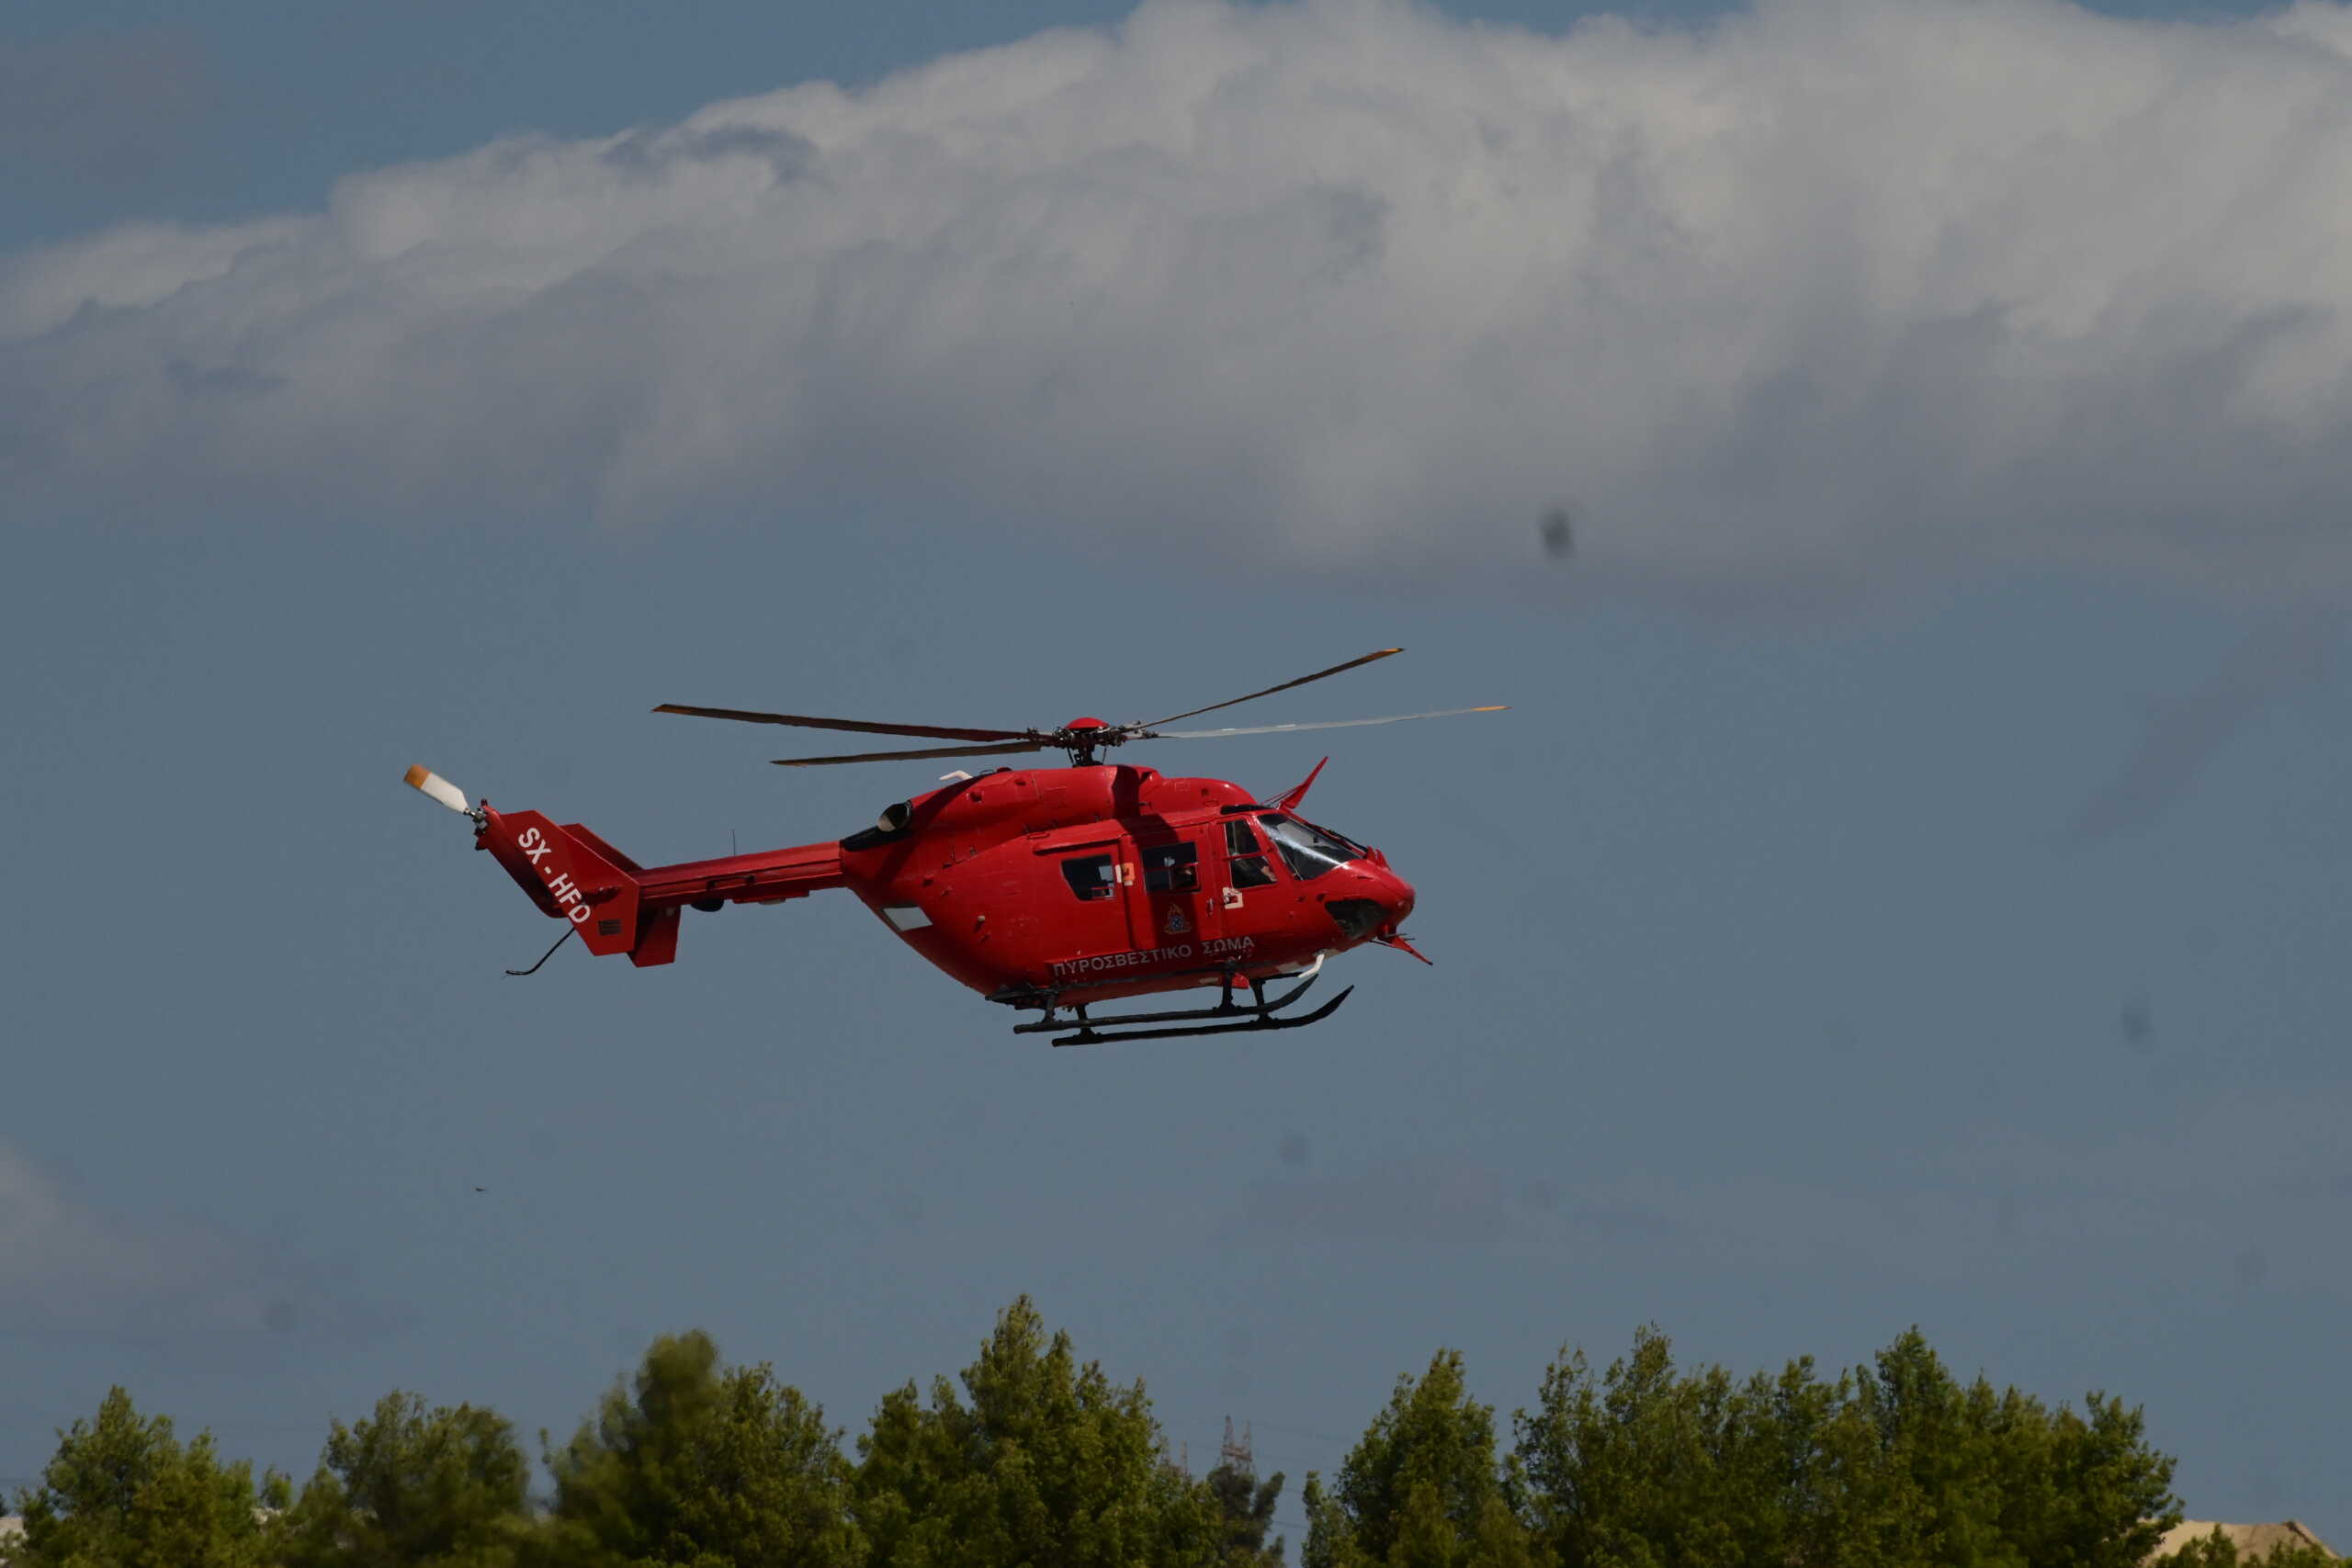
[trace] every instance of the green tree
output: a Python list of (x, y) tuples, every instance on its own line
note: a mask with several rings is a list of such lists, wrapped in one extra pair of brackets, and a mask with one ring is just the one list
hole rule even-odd
[(1357, 1544), (1351, 1518), (1340, 1500), (1324, 1487), (1319, 1472), (1309, 1471), (1303, 1491), (1302, 1504), (1306, 1513), (1307, 1531), (1302, 1552), (1302, 1568), (1362, 1568), (1370, 1561)]
[(466, 1405), (428, 1409), (417, 1395), (395, 1392), (379, 1400), (371, 1417), (346, 1426), (334, 1422), (315, 1475), (292, 1508), (277, 1522), (277, 1552), (283, 1568), (505, 1568), (514, 1562), (533, 1525), (527, 1498), (528, 1463), (509, 1424), (491, 1411)]
[(695, 1568), (853, 1568), (863, 1561), (862, 1544), (847, 1513), (851, 1469), (820, 1408), (775, 1379), (768, 1364), (720, 1369), (716, 1347), (707, 1335), (698, 1332), (656, 1339), (629, 1388), (616, 1385), (566, 1448), (547, 1457), (557, 1484), (553, 1525), (543, 1551), (566, 1564), (691, 1565)]
[[(1676, 1371), (1668, 1337), (1647, 1325), (1637, 1332), (1632, 1354), (1596, 1377), (1581, 1352), (1566, 1353), (1547, 1370), (1536, 1411), (1516, 1415), (1517, 1461), (1526, 1480), (1528, 1506), (1539, 1540), (1562, 1563), (1631, 1568), (1669, 1563), (1702, 1568), (1755, 1562), (1843, 1562), (1860, 1558), (1836, 1550), (1837, 1528), (1823, 1529), (1849, 1501), (1825, 1488), (1826, 1473), (1808, 1490), (1802, 1483), (1808, 1466), (1841, 1445), (1833, 1421), (1840, 1391), (1821, 1386), (1807, 1362), (1794, 1365), (1776, 1382), (1758, 1378), (1736, 1385), (1721, 1367), (1686, 1377)], [(1861, 1432), (1844, 1433), (1844, 1448), (1859, 1447)]]
[(1881, 1434), (1882, 1457), (1900, 1507), (1882, 1537), (1905, 1558), (1928, 1562), (2016, 1568), (2137, 1568), (2181, 1515), (2168, 1488), (2174, 1461), (2146, 1446), (2143, 1413), (2095, 1391), (2086, 1397), (2084, 1414), (2050, 1407), (2013, 1388), (1996, 1393), (1982, 1375), (1967, 1387), (1958, 1384), (1914, 1327), (1855, 1375), (1856, 1401)]
[(2063, 1407), (2052, 1419), (2050, 1479), (2057, 1493), (2037, 1517), (2038, 1533), (2024, 1540), (2030, 1562), (2133, 1568), (2145, 1561), (2164, 1534), (2181, 1520), (2180, 1502), (2169, 1490), (2176, 1461), (2148, 1446), (2142, 1407), (2125, 1407), (2120, 1400), (2095, 1390), (2086, 1394), (2082, 1416)]
[(260, 1507), (284, 1505), (285, 1478), (270, 1473), (257, 1494), (249, 1462), (222, 1463), (208, 1432), (183, 1445), (175, 1438), (169, 1417), (141, 1418), (125, 1391), (116, 1386), (104, 1398), (94, 1422), (74, 1421), (46, 1468), (39, 1487), (17, 1494), (24, 1531), (14, 1542), (0, 1542), (0, 1559), (15, 1568), (261, 1568), (266, 1561)]
[[(1965, 1392), (1914, 1327), (1879, 1353), (1872, 1367), (1856, 1371), (1853, 1400), (1878, 1439), (1877, 1467), (1885, 1503), (1877, 1518), (1881, 1559), (1892, 1562), (1984, 1564), (1988, 1568), (2029, 1568), (2006, 1544), (1998, 1528), (2000, 1457), (1987, 1429), (1996, 1415), (1988, 1385)], [(2039, 1434), (2038, 1407), (2003, 1423), (2011, 1448), (2030, 1449)]]
[(1222, 1521), (1217, 1561), (1225, 1568), (1272, 1568), (1283, 1561), (1283, 1540), (1276, 1536), (1271, 1546), (1266, 1542), (1285, 1478), (1279, 1471), (1261, 1483), (1251, 1468), (1222, 1461), (1202, 1481), (1216, 1505)]
[(1518, 1414), (1516, 1460), (1526, 1481), (1526, 1506), (1542, 1546), (1565, 1568), (1726, 1568), (1752, 1562), (1804, 1562), (1813, 1568), (2132, 1568), (2177, 1516), (2167, 1489), (2173, 1461), (2146, 1447), (2140, 1413), (2094, 1393), (2080, 1415), (1979, 1380), (1962, 1386), (1914, 1328), (1862, 1369), (1826, 1383), (1805, 1359), (1738, 1384), (1720, 1367), (1679, 1373), (1665, 1336), (1645, 1327), (1630, 1355), (1596, 1378), (1581, 1353), (1566, 1354), (1548, 1371), (1536, 1411)]
[(859, 1446), (855, 1511), (879, 1568), (1014, 1568), (1026, 1563), (1057, 1568), (1172, 1568), (1216, 1563), (1224, 1529), (1220, 1509), (1206, 1488), (1159, 1461), (1159, 1433), (1142, 1384), (1114, 1385), (1096, 1363), (1079, 1364), (1066, 1332), (1047, 1337), (1037, 1310), (1025, 1295), (1003, 1311), (975, 1362), (962, 1372), (963, 1395), (944, 1376), (934, 1380), (927, 1406), (911, 1382), (886, 1395)]
[(1392, 1568), (1511, 1568), (1532, 1561), (1530, 1540), (1513, 1506), (1514, 1483), (1497, 1463), (1492, 1409), (1468, 1398), (1460, 1352), (1441, 1349), (1420, 1380), (1400, 1375), (1391, 1399), (1340, 1467), (1333, 1490), (1326, 1493), (1317, 1475), (1310, 1475), (1305, 1497), (1309, 1531), (1302, 1560), (1310, 1568), (1354, 1568), (1360, 1564), (1385, 1564)]

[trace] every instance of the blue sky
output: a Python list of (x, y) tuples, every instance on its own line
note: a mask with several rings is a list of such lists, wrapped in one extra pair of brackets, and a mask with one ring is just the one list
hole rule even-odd
[[(18, 819), (0, 1263), (0, 1475), (28, 1476), (110, 1382), (250, 1455), (307, 1474), (324, 1425), (398, 1385), (563, 1431), (654, 1332), (696, 1324), (808, 1389), (854, 1431), (885, 1387), (963, 1364), (997, 1307), (1024, 1290), (1118, 1376), (1141, 1374), (1197, 1456), (1232, 1413), (1291, 1475), (1332, 1465), (1397, 1373), (1459, 1344), (1483, 1397), (1520, 1404), (1563, 1342), (1605, 1357), (1654, 1320), (1697, 1359), (1854, 1362), (1916, 1322), (1953, 1363), (2063, 1399), (2099, 1386), (2145, 1403), (2194, 1516), (2303, 1518), (2341, 1545), (2346, 1145), (2343, 529), (2338, 276), (2308, 229), (2335, 122), (2267, 110), (2329, 87), (2327, 57), (2220, 13), (2172, 28), (2038, 5), (1895, 11), (1802, 0), (1717, 33), (1666, 10), (1570, 44), (1381, 7), (1152, 16), (1096, 52), (1024, 46), (836, 107), (810, 96), (657, 139), (708, 105), (821, 77), (853, 83), (1122, 7), (700, 7), (691, 28), (624, 8), (391, 9), (17, 7), (6, 25), (62, 111), (0, 118), (14, 189), (0, 219), (0, 637), (19, 692), (4, 760)], [(778, 777), (757, 737), (647, 714), (662, 700), (1012, 726), (1176, 710), (1394, 643), (1408, 655), (1249, 712), (1257, 723), (1510, 702), (1509, 716), (1339, 734), (1315, 806), (1417, 883), (1429, 968), (1368, 953), (1333, 1022), (1270, 1041), (1050, 1052), (910, 958), (846, 899), (690, 919), (671, 969), (558, 961), (516, 982), (548, 928), (398, 775), (423, 760), (478, 795), (585, 822), (644, 862), (842, 833), (930, 777), (885, 766)], [(1943, 74), (1962, 46), (2146, 106), (2009, 147)], [(1272, 87), (1223, 87), (1242, 145), (1133, 156), (1115, 99), (1254, 49)], [(1657, 147), (1655, 206), (1595, 164), (1590, 241), (1543, 177), (1581, 167), (1586, 124), (1511, 118), (1521, 73), (1549, 72)], [(1315, 737), (1265, 737), (1148, 759), (1273, 788), (1315, 764)], [(550, 279), (582, 211), (644, 199), (616, 260)], [(668, 183), (587, 188), (567, 146), (640, 127), (626, 160)], [(1679, 135), (1777, 105), (1752, 164)], [(1497, 96), (1487, 165), (1451, 139), (1454, 91)], [(799, 321), (804, 276), (828, 282), (776, 384), (760, 323)], [(1580, 550), (1547, 557), (1536, 520), (1558, 498), (1584, 508)], [(1040, 322), (1072, 298), (1103, 310), (1077, 344)], [(1037, 254), (1094, 280), (1040, 305)], [(1558, 30), (1566, 14), (1495, 6), (1458, 15)], [(1750, 188), (1808, 216), (1783, 229), (1736, 205)], [(1379, 107), (1333, 131), (1318, 106), (1362, 91)], [(921, 243), (891, 226), (935, 207), (960, 216)], [(775, 178), (732, 162), (755, 119)], [(462, 159), (517, 131), (544, 155)], [(119, 224), (184, 224), (128, 255)], [(1561, 276), (1617, 303), (1577, 316)]]

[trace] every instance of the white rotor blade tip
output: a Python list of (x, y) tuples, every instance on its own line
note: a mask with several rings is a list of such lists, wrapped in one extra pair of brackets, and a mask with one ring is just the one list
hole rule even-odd
[(463, 791), (419, 763), (411, 767), (404, 776), (406, 783), (449, 809), (463, 814), (469, 810), (469, 802)]

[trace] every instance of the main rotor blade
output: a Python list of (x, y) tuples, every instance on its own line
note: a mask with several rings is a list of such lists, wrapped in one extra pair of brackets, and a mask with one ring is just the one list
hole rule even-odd
[(1336, 666), (1242, 696), (1146, 723), (1121, 727), (1132, 734), (1147, 730), (1157, 725), (1172, 722), (1243, 703), (1325, 678), (1403, 651), (1400, 648), (1380, 649)]
[(1029, 740), (1035, 738), (1035, 731), (892, 724), (769, 713), (759, 711), (664, 704), (654, 707), (653, 712), (750, 722), (856, 732), (979, 741)]
[(1050, 742), (1037, 741), (1024, 744), (962, 747), (772, 760), (775, 765), (794, 766), (822, 765), (888, 761), (976, 757), (1031, 752), (1047, 750)]
[(1204, 739), (1368, 726), (1476, 713), (1507, 711), (1508, 704), (1409, 715), (1364, 718), (1353, 720), (1285, 724), (1187, 732), (1148, 730), (1136, 734), (1133, 739)]

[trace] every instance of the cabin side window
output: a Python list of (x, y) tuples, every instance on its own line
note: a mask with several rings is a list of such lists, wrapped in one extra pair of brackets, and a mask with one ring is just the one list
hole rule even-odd
[(1062, 874), (1075, 896), (1081, 900), (1107, 899), (1112, 897), (1116, 883), (1114, 861), (1112, 855), (1104, 853), (1071, 857), (1061, 861)]
[(1238, 889), (1275, 885), (1277, 880), (1250, 825), (1239, 818), (1229, 818), (1224, 823), (1228, 852), (1228, 865), (1231, 886)]
[(1145, 847), (1140, 852), (1147, 890), (1156, 892), (1189, 891), (1198, 887), (1197, 846), (1188, 842)]

